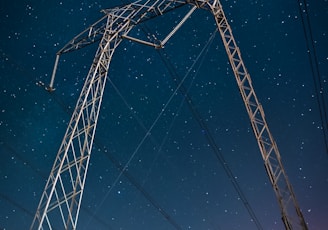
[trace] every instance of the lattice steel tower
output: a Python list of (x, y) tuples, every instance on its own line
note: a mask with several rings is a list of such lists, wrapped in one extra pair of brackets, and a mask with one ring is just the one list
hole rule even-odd
[[(103, 10), (104, 16), (74, 38), (57, 53), (55, 65), (50, 84), (46, 89), (50, 91), (54, 90), (53, 85), (58, 62), (60, 55), (72, 51), (82, 48), (90, 44), (100, 41), (99, 46), (79, 97), (75, 108), (40, 200), (35, 216), (30, 229), (76, 229), (87, 172), (99, 113), (109, 67), (114, 51), (123, 39), (127, 39), (157, 48), (162, 48), (171, 37), (196, 9), (204, 9), (209, 11), (213, 14), (225, 48), (243, 100), (251, 122), (252, 126), (264, 163), (267, 172), (280, 206), (283, 223), (287, 229), (308, 229), (297, 202), (291, 185), (282, 164), (279, 151), (266, 122), (263, 109), (256, 96), (250, 76), (245, 66), (230, 27), (223, 11), (221, 4), (218, 0), (142, 0), (120, 7)], [(163, 40), (144, 40), (130, 36), (129, 33), (133, 27), (145, 21), (164, 14), (184, 5), (191, 5), (190, 10), (185, 16)]]

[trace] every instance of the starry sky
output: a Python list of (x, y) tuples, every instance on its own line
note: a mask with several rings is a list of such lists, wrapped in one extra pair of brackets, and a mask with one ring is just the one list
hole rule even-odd
[[(131, 160), (131, 156), (175, 90), (177, 84), (172, 80), (186, 78), (184, 83), (195, 109), (205, 123), (263, 229), (283, 229), (279, 207), (263, 165), (262, 159), (244, 106), (219, 34), (215, 32), (214, 20), (209, 12), (197, 10), (161, 51), (125, 39), (116, 50), (109, 71), (109, 81), (106, 86), (85, 188), (78, 229), (257, 229), (255, 225), (219, 161), (216, 157), (195, 117), (181, 93), (177, 92), (172, 99), (145, 141)], [(97, 43), (75, 52), (62, 55), (57, 72), (54, 93), (48, 93), (38, 82), (49, 83), (56, 52), (77, 34), (102, 16), (100, 10), (120, 5), (129, 1), (96, 1), (22, 0), (18, 2), (3, 0), (0, 4), (0, 82), (0, 229), (26, 229), (30, 226), (45, 184), (97, 47)], [(325, 144), (315, 83), (316, 78), (312, 74), (308, 48), (298, 1), (266, 1), (262, 0), (240, 1), (224, 1), (222, 3), (247, 68), (251, 75), (256, 93), (263, 106), (270, 129), (279, 147), (285, 169), (289, 178), (309, 229), (324, 229), (328, 224), (328, 154)], [(322, 87), (321, 94), (324, 98), (328, 98), (328, 20), (328, 0), (308, 1), (307, 9)], [(149, 31), (161, 40), (187, 12), (189, 8), (182, 8), (135, 28), (131, 34), (142, 37), (145, 30)], [(121, 177), (119, 167), (130, 160), (127, 170)], [(159, 209), (164, 210), (169, 218), (165, 217)]]

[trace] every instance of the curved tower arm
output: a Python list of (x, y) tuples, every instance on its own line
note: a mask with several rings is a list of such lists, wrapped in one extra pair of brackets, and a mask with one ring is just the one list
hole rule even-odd
[(151, 19), (158, 16), (162, 15), (172, 10), (180, 7), (187, 4), (188, 1), (175, 0), (161, 1), (152, 1), (148, 0), (147, 3), (140, 3), (143, 1), (137, 1), (133, 3), (120, 7), (109, 9), (101, 10), (106, 15), (94, 23), (72, 39), (61, 49), (56, 53), (59, 55), (77, 50), (83, 48), (100, 40), (104, 34), (108, 17), (111, 21), (110, 24), (117, 25), (123, 21), (129, 20), (131, 25), (135, 25)]
[[(144, 2), (140, 0), (133, 3), (124, 6), (107, 9), (101, 11), (106, 15), (94, 23), (77, 35), (72, 39), (62, 48), (56, 53), (56, 58), (51, 78), (50, 84), (44, 88), (48, 91), (51, 92), (55, 90), (54, 86), (54, 82), (58, 65), (59, 59), (61, 54), (63, 54), (78, 50), (94, 43), (98, 42), (103, 37), (107, 24), (110, 23), (114, 26), (119, 26), (123, 22), (129, 21), (130, 25), (136, 25), (143, 22), (164, 14), (172, 10), (180, 7), (187, 4), (189, 1), (177, 0), (169, 0), (165, 1), (161, 0), (151, 1), (153, 0), (149, 0), (145, 3), (141, 3)], [(153, 41), (143, 41), (139, 39), (130, 37), (126, 34), (119, 33), (118, 36), (156, 47), (157, 48), (162, 48), (164, 44), (157, 44)]]

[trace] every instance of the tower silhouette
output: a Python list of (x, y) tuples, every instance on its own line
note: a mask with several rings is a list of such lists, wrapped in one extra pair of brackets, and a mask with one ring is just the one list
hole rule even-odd
[[(284, 225), (288, 229), (308, 229), (283, 166), (278, 148), (266, 121), (263, 109), (255, 93), (250, 76), (242, 59), (240, 51), (233, 36), (231, 28), (225, 15), (221, 3), (217, 0), (148, 0), (144, 1), (138, 1), (124, 6), (103, 10), (104, 16), (74, 38), (57, 53), (55, 64), (50, 84), (45, 88), (49, 91), (53, 91), (56, 71), (60, 55), (72, 51), (80, 49), (95, 42), (100, 42), (92, 63), (57, 155), (42, 195), (33, 221), (30, 229), (77, 229), (78, 218), (95, 135), (96, 128), (110, 63), (115, 50), (122, 40), (126, 39), (156, 48), (161, 49), (178, 30), (196, 9), (208, 10), (214, 17), (217, 27), (220, 34), (245, 106), (263, 159), (266, 170), (279, 204)], [(146, 39), (142, 39), (128, 35), (133, 27), (145, 21), (162, 15), (187, 4), (191, 9), (166, 37), (161, 40), (150, 37)]]

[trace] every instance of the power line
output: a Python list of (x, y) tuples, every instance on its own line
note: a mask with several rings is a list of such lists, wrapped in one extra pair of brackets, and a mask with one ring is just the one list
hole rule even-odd
[(320, 71), (318, 62), (316, 49), (314, 43), (312, 28), (308, 11), (307, 6), (308, 5), (306, 0), (300, 1), (302, 0), (298, 0), (299, 11), (301, 18), (302, 26), (306, 42), (306, 46), (311, 69), (312, 77), (314, 83), (316, 100), (319, 108), (320, 117), (326, 152), (328, 155), (328, 123), (327, 110), (326, 103), (324, 95), (324, 88), (322, 84)]
[(29, 216), (33, 217), (34, 215), (35, 214), (31, 212), (13, 199), (12, 199), (8, 196), (4, 194), (0, 193), (0, 197), (4, 200), (5, 200), (10, 204), (18, 208), (22, 211), (29, 215)]
[[(250, 204), (247, 199), (235, 177), (223, 156), (223, 155), (214, 138), (203, 119), (201, 115), (194, 104), (191, 97), (188, 92), (188, 91), (182, 83), (181, 87), (179, 86), (178, 88), (180, 92), (186, 99), (188, 107), (192, 113), (197, 122), (200, 126), (203, 131), (204, 129), (205, 136), (215, 155), (224, 169), (227, 175), (232, 183), (234, 188), (240, 197), (244, 205), (254, 222), (258, 229), (263, 229), (263, 228)], [(174, 83), (177, 84), (182, 81), (181, 80), (173, 65), (166, 54), (162, 49), (158, 49), (157, 52), (168, 71)], [(149, 29), (145, 24), (141, 25), (142, 30), (146, 35), (149, 34)], [(211, 37), (214, 38), (216, 33), (216, 29)]]
[[(174, 228), (178, 230), (182, 230), (181, 226), (177, 223), (161, 205), (148, 193), (133, 175), (126, 170), (125, 170), (123, 165), (114, 157), (110, 154), (105, 154), (106, 156), (122, 174), (123, 175), (128, 179), (130, 183), (138, 189), (141, 193), (156, 209)], [(95, 143), (97, 146), (97, 142), (99, 144), (96, 140)], [(105, 152), (107, 151), (102, 151)]]
[[(158, 202), (147, 192), (133, 175), (127, 171), (125, 167), (113, 156), (104, 148), (105, 145), (101, 143), (95, 137), (94, 143), (96, 147), (103, 150), (102, 152), (113, 164), (119, 171), (120, 175), (124, 175), (129, 181), (132, 185), (136, 187), (141, 193), (155, 208), (175, 229), (180, 230), (182, 229), (178, 224)], [(65, 106), (65, 103), (55, 96), (55, 92), (51, 93), (55, 99), (55, 100), (59, 105), (66, 113), (71, 114), (67, 106)], [(92, 218), (96, 218), (96, 213), (93, 213), (89, 212)], [(141, 123), (140, 125), (143, 127), (146, 127)], [(112, 189), (115, 186), (111, 186)], [(140, 119), (137, 120), (141, 121)]]
[[(185, 97), (188, 107), (191, 111), (193, 116), (196, 120), (199, 125), (204, 132), (205, 136), (215, 155), (226, 173), (234, 188), (238, 194), (244, 205), (251, 217), (258, 229), (263, 229), (263, 228), (256, 215), (251, 205), (248, 201), (246, 196), (243, 192), (233, 173), (218, 146), (214, 138), (204, 120), (194, 104), (191, 97), (185, 87), (182, 85), (179, 90), (181, 94)], [(172, 64), (166, 56), (161, 52), (158, 53), (165, 64), (170, 73), (170, 75), (175, 83), (180, 79), (174, 68)]]
[[(17, 152), (13, 147), (4, 142), (1, 142), (0, 144), (3, 144), (4, 148), (5, 148), (6, 152), (9, 152), (26, 166), (27, 166), (36, 174), (41, 178), (45, 180), (48, 178), (44, 175), (43, 175), (41, 171), (34, 166)], [(24, 207), (16, 201), (12, 199), (8, 196), (0, 193), (0, 197), (7, 201), (9, 203), (18, 208), (29, 215), (33, 217), (34, 215), (33, 213)], [(95, 220), (109, 230), (113, 228), (107, 223), (103, 220), (92, 214), (87, 208), (82, 205), (82, 209), (89, 215), (94, 217)]]
[[(235, 178), (232, 173), (231, 171), (229, 174), (229, 167), (228, 167), (226, 162), (221, 154), (218, 147), (215, 142), (207, 127), (198, 111), (196, 110), (191, 98), (188, 94), (188, 92), (184, 87), (180, 87), (185, 89), (181, 89), (181, 92), (187, 100), (188, 104), (202, 129), (205, 130), (207, 140), (208, 140), (214, 151), (219, 151), (219, 153), (215, 152), (221, 164), (226, 165), (225, 169), (229, 177), (231, 176), (233, 177), (229, 179)], [(242, 195), (241, 197), (243, 201), (243, 202), (246, 207), (251, 208), (251, 207), (247, 201), (247, 199), (243, 199)], [(237, 191), (238, 191), (239, 186), (236, 180), (236, 184), (232, 183)], [(174, 82), (177, 83), (177, 76), (175, 75), (171, 75), (171, 77), (173, 77)], [(175, 69), (170, 70), (172, 71), (168, 70), (174, 74), (176, 74), (176, 73)], [(256, 223), (256, 219), (253, 218), (253, 219)], [(126, 171), (124, 169), (124, 167), (122, 171)], [(171, 66), (173, 68), (172, 63)], [(240, 192), (242, 192), (241, 189)]]
[[(137, 179), (132, 176), (128, 171), (124, 170), (123, 174), (141, 193), (156, 209), (175, 229), (180, 230), (182, 229), (178, 224), (158, 202), (144, 189)], [(3, 143), (8, 150), (18, 159), (25, 165), (26, 165), (43, 179), (48, 179), (40, 171), (21, 156), (14, 149), (14, 148), (5, 143)], [(69, 115), (73, 114), (72, 113), (72, 108), (66, 105), (64, 101), (60, 97), (56, 96), (55, 91), (50, 94), (54, 100), (61, 108), (65, 112)], [(82, 209), (90, 216), (96, 220), (97, 222), (102, 224), (107, 229), (113, 229), (110, 225), (103, 220), (99, 218), (93, 213), (88, 209), (82, 205)], [(109, 159), (120, 172), (122, 172), (123, 167), (121, 163), (107, 152), (106, 151), (102, 151), (105, 156)], [(25, 73), (26, 76), (30, 76), (29, 71), (24, 67), (17, 63), (9, 56), (2, 51), (2, 55), (8, 58), (9, 61), (12, 61), (12, 64), (18, 66), (20, 71)], [(99, 149), (103, 149), (105, 145), (101, 144), (95, 137), (94, 143)], [(13, 202), (9, 199), (5, 199), (10, 203), (18, 207), (22, 210), (28, 210), (22, 206), (17, 206), (18, 203)], [(137, 120), (140, 126), (145, 129), (145, 127), (140, 119)], [(43, 87), (44, 83), (40, 81), (35, 85)], [(32, 79), (31, 82), (35, 82), (36, 79)], [(32, 213), (28, 211), (28, 215)], [(2, 197), (6, 197), (4, 194)]]
[[(176, 88), (172, 93), (165, 104), (160, 111), (156, 118), (153, 122), (149, 129), (146, 130), (146, 133), (135, 149), (131, 155), (129, 159), (125, 164), (123, 168), (120, 170), (120, 174), (117, 177), (109, 190), (106, 194), (101, 203), (103, 203), (106, 198), (119, 180), (120, 178), (126, 170), (129, 165), (134, 157), (135, 157), (140, 148), (148, 137), (149, 136), (151, 135), (151, 132), (156, 125), (159, 120), (168, 107), (172, 100), (183, 85), (183, 84), (189, 75), (194, 66), (201, 57), (205, 51), (208, 51), (207, 46), (213, 41), (214, 37), (215, 36), (211, 36), (207, 43), (200, 52), (189, 69), (188, 70), (184, 77), (182, 79), (181, 78), (179, 83), (175, 82), (177, 83)], [(125, 99), (122, 100), (125, 101)]]
[[(104, 149), (105, 144), (100, 143), (95, 137), (94, 143), (98, 148), (103, 150), (102, 152), (113, 164), (121, 173), (123, 171), (123, 175), (128, 179), (130, 183), (136, 187), (141, 193), (155, 208), (175, 229), (180, 230), (182, 229), (178, 224), (160, 204), (147, 192), (133, 175), (126, 170), (124, 170), (122, 164), (113, 156)], [(17, 152), (14, 148), (4, 142), (2, 143), (7, 150), (13, 154), (16, 158), (42, 178), (47, 179), (42, 173), (39, 169), (31, 164), (19, 154)], [(50, 95), (63, 111), (69, 115), (73, 114), (72, 113), (72, 109), (68, 106), (65, 103), (61, 98), (57, 96), (55, 92), (52, 92)], [(99, 223), (103, 225), (107, 229), (112, 229), (112, 227), (102, 219), (98, 218), (96, 214), (92, 212), (82, 204), (82, 208), (87, 214), (93, 218)], [(9, 203), (17, 207), (25, 212), (29, 215), (33, 217), (34, 215), (27, 209), (15, 201), (11, 199), (5, 194), (0, 194), (0, 198), (1, 197)], [(14, 65), (18, 66), (20, 71), (24, 72), (26, 76), (30, 76), (29, 71), (17, 63), (13, 61)], [(137, 119), (140, 126), (145, 129), (145, 127), (140, 119)], [(7, 54), (4, 53), (2, 54), (8, 58), (8, 60), (12, 60)], [(38, 82), (37, 86), (43, 86), (43, 83)], [(36, 81), (32, 79), (31, 82), (35, 82)]]

